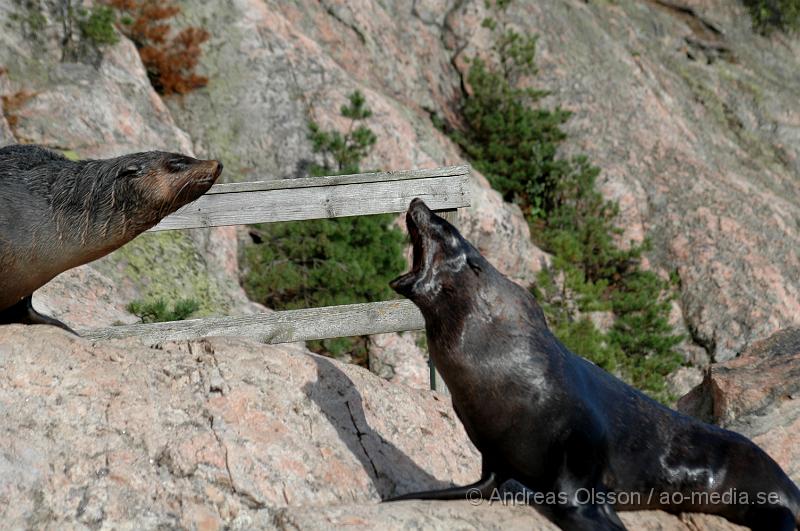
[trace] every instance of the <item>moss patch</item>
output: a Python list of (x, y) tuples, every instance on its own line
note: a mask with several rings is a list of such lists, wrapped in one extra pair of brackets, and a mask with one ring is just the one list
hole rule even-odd
[(221, 288), (209, 273), (203, 259), (198, 252), (194, 241), (187, 235), (178, 231), (167, 231), (156, 233), (149, 233), (140, 236), (111, 255), (111, 261), (122, 267), (124, 277), (131, 279), (144, 300), (162, 300), (174, 301), (188, 299), (195, 301), (199, 304), (194, 316), (199, 317), (213, 315), (229, 314), (231, 309), (230, 304)]
[(76, 151), (72, 150), (62, 150), (61, 152), (65, 158), (66, 157), (69, 160), (73, 161), (77, 161), (81, 160), (80, 156), (79, 155)]
[[(766, 166), (786, 166), (787, 155), (778, 147), (764, 139), (746, 127), (730, 103), (717, 93), (709, 84), (715, 83), (706, 77), (706, 73), (703, 69), (695, 68), (689, 68), (679, 63), (672, 63), (673, 69), (678, 73), (692, 93), (694, 99), (708, 111), (712, 119), (730, 133), (731, 139), (735, 142), (754, 159)], [(727, 83), (735, 86), (739, 94), (743, 95), (747, 94), (757, 103), (763, 100), (763, 91), (756, 84), (740, 75), (735, 74), (728, 66), (721, 66), (716, 69), (718, 76)]]
[(755, 30), (763, 34), (768, 34), (777, 29), (786, 32), (795, 32), (800, 31), (800, 0), (742, 0), (749, 11), (753, 22), (753, 26)]

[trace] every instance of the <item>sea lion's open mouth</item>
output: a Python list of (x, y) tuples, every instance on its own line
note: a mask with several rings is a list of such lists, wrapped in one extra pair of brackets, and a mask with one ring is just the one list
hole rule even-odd
[(412, 265), (410, 271), (398, 277), (390, 282), (390, 287), (399, 293), (406, 294), (418, 278), (422, 272), (426, 251), (425, 240), (420, 231), (419, 221), (425, 220), (424, 214), (430, 214), (430, 212), (421, 199), (414, 199), (409, 207), (406, 217), (406, 224), (412, 245)]

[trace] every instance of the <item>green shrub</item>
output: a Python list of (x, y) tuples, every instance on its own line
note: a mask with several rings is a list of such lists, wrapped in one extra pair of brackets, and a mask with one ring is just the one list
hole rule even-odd
[(245, 260), (251, 273), (245, 278), (244, 287), (253, 299), (275, 309), (290, 309), (344, 304), (374, 300), (383, 300), (393, 297), (387, 282), (406, 266), (403, 255), (404, 235), (398, 230), (390, 227), (394, 217), (382, 215), (331, 220), (314, 220), (260, 225), (255, 229), (259, 243), (245, 248)]
[[(52, 10), (55, 20), (60, 27), (60, 41), (62, 48), (62, 60), (72, 61), (86, 58), (97, 51), (98, 47), (117, 43), (120, 39), (114, 28), (116, 20), (114, 11), (107, 6), (97, 5), (88, 8), (80, 7), (80, 3), (73, 0), (61, 0), (50, 5), (40, 0), (18, 0), (14, 3), (19, 11), (9, 12), (9, 21), (19, 21), (31, 40), (42, 41), (44, 29), (51, 23), (45, 13)], [(75, 39), (76, 34), (80, 36), (80, 40)]]
[(119, 41), (119, 37), (114, 28), (116, 17), (114, 11), (109, 6), (97, 5), (88, 10), (82, 8), (78, 10), (78, 15), (77, 20), (79, 29), (83, 38), (87, 39), (97, 45), (110, 45), (115, 44)]
[(502, 68), (492, 69), (480, 58), (473, 58), (467, 80), (473, 92), (463, 101), (462, 114), (467, 127), (462, 131), (452, 131), (454, 137), (471, 159), (476, 168), (486, 175), (494, 188), (501, 192), (506, 200), (521, 204), (530, 214), (539, 215), (546, 206), (544, 202), (553, 183), (552, 176), (564, 170), (564, 162), (555, 158), (557, 146), (565, 137), (559, 126), (568, 120), (569, 112), (558, 109), (553, 111), (531, 107), (547, 92), (526, 88), (517, 88), (509, 80), (532, 76), (535, 72), (533, 61), (536, 38), (524, 38), (510, 30), (503, 33), (501, 44), (494, 47), (501, 60)]
[(360, 91), (355, 91), (349, 95), (349, 104), (340, 108), (341, 115), (352, 120), (347, 132), (343, 134), (338, 131), (323, 131), (315, 121), (309, 121), (309, 138), (312, 143), (312, 150), (323, 158), (323, 163), (313, 165), (310, 171), (313, 176), (332, 175), (346, 175), (360, 172), (360, 164), (377, 141), (375, 134), (367, 126), (354, 124), (367, 119), (373, 114), (366, 104), (366, 99)]
[(759, 32), (767, 34), (774, 29), (789, 32), (795, 32), (800, 30), (800, 0), (744, 0), (744, 4), (749, 10), (753, 23), (754, 28)]
[[(256, 243), (245, 248), (244, 259), (247, 269), (243, 284), (250, 298), (278, 310), (384, 300), (395, 297), (387, 283), (406, 266), (403, 252), (405, 241), (403, 234), (393, 225), (394, 215), (371, 216), (256, 225), (252, 228)], [(360, 122), (372, 115), (363, 95), (357, 91), (349, 95), (349, 104), (341, 107), (341, 115), (352, 120), (347, 132), (325, 131), (312, 120), (309, 124), (309, 138), (322, 163), (311, 166), (313, 176), (358, 173), (360, 164), (376, 141), (374, 133)], [(366, 350), (364, 338), (338, 338), (308, 343), (312, 350), (338, 357), (348, 355), (356, 362), (366, 364)]]
[(184, 320), (188, 318), (201, 307), (199, 303), (192, 299), (181, 299), (176, 301), (170, 308), (163, 298), (148, 300), (135, 300), (128, 304), (127, 310), (141, 319), (142, 323), (166, 322)]
[[(638, 266), (646, 245), (623, 248), (617, 244), (622, 231), (613, 224), (619, 210), (617, 203), (605, 200), (597, 190), (595, 181), (600, 171), (583, 156), (567, 159), (558, 157), (558, 146), (567, 137), (560, 127), (569, 117), (567, 110), (536, 107), (546, 92), (525, 86), (535, 73), (535, 36), (523, 36), (489, 18), (483, 24), (496, 34), (492, 62), (473, 58), (467, 80), (471, 90), (464, 98), (461, 109), (466, 128), (448, 131), (465, 151), (473, 163), (505, 198), (518, 204), (531, 224), (533, 239), (540, 247), (554, 255), (552, 268), (541, 272), (534, 290), (556, 335), (571, 349), (662, 401), (668, 400), (664, 377), (680, 365), (680, 357), (673, 349), (683, 338), (672, 334), (668, 321), (670, 306), (669, 283)], [(598, 311), (613, 312), (614, 322), (609, 331), (600, 331), (585, 314)], [(498, 10), (505, 9), (509, 1), (495, 3)]]
[[(666, 390), (665, 377), (681, 365), (681, 356), (674, 351), (674, 346), (682, 340), (681, 336), (673, 335), (667, 319), (669, 312), (669, 297), (666, 293), (665, 282), (652, 272), (635, 270), (627, 274), (624, 279), (605, 290), (600, 290), (597, 285), (585, 281), (575, 268), (562, 265), (541, 272), (533, 289), (555, 334), (572, 351), (594, 362), (662, 402), (669, 402), (672, 398)], [(610, 310), (615, 320), (607, 332), (599, 330), (587, 316), (586, 312)], [(565, 279), (562, 285), (556, 278)]]

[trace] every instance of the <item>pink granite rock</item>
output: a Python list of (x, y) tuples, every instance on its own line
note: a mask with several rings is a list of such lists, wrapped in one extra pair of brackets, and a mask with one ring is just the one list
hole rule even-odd
[[(0, 407), (5, 413), (0, 441), (0, 516), (6, 527), (64, 528), (85, 527), (122, 528), (263, 529), (327, 529), (344, 525), (360, 529), (454, 528), (477, 529), (556, 529), (533, 508), (519, 504), (452, 502), (412, 502), (377, 504), (383, 498), (411, 491), (471, 482), (479, 476), (479, 455), (469, 441), (448, 400), (432, 392), (389, 383), (359, 367), (316, 356), (296, 345), (270, 346), (229, 338), (164, 344), (152, 349), (132, 340), (90, 343), (51, 326), (0, 326)], [(621, 517), (630, 529), (699, 530), (735, 529), (719, 518), (697, 515), (677, 517), (658, 512), (623, 513)]]
[[(681, 304), (692, 338), (717, 361), (729, 359), (752, 341), (800, 321), (800, 258), (794, 250), (800, 246), (800, 230), (794, 220), (800, 216), (800, 193), (794, 183), (800, 170), (800, 115), (794, 102), (800, 86), (797, 76), (800, 39), (775, 35), (773, 43), (753, 33), (744, 5), (717, 1), (685, 1), (685, 9), (658, 2), (619, 4), (552, 0), (512, 3), (504, 19), (519, 31), (539, 35), (537, 61), (539, 72), (532, 83), (553, 92), (547, 101), (575, 112), (567, 127), (570, 137), (564, 150), (566, 154), (583, 152), (601, 169), (600, 190), (620, 203), (623, 239), (639, 241), (646, 233), (655, 244), (651, 258), (659, 269), (676, 270), (681, 280)], [(483, 2), (460, 2), (447, 18), (457, 53), (454, 63), (466, 76), (466, 57), (485, 54), (492, 42), (486, 29), (477, 26), (488, 13)]]
[(408, 332), (404, 333), (391, 333), (374, 335), (369, 337), (368, 342), (369, 368), (371, 372), (391, 382), (405, 385), (412, 388), (424, 390), (430, 389), (430, 375), (427, 352), (418, 345), (418, 340), (424, 337), (424, 332)]
[(231, 339), (165, 345), (153, 350), (131, 341), (96, 345), (50, 327), (0, 326), (0, 406), (6, 413), (0, 445), (5, 450), (0, 461), (0, 517), (7, 526), (138, 525), (145, 527), (164, 525), (191, 526), (205, 520), (219, 524), (278, 507), (379, 501), (383, 497), (424, 487), (472, 481), (479, 473), (479, 459), (447, 401), (436, 395), (385, 382), (362, 369), (315, 356), (296, 346), (272, 347)]
[[(555, 531), (560, 529), (533, 508), (519, 505), (505, 505), (498, 503), (473, 505), (465, 501), (441, 502), (410, 501), (389, 504), (340, 506), (321, 508), (286, 508), (277, 513), (274, 523), (281, 529), (328, 529), (345, 527), (358, 530), (396, 530), (407, 529), (411, 526), (421, 529), (446, 530), (457, 528), (466, 530)], [(656, 511), (644, 511), (631, 513), (620, 513), (620, 518), (628, 529), (639, 531), (734, 531), (747, 529), (728, 522), (722, 518), (705, 515), (683, 515), (679, 517)]]
[(742, 433), (752, 439), (769, 453), (795, 481), (800, 481), (800, 447), (797, 443), (800, 432), (800, 328), (791, 328), (779, 332), (766, 339), (754, 343), (736, 359), (713, 365), (706, 371), (703, 382), (678, 401), (678, 409), (702, 419)]

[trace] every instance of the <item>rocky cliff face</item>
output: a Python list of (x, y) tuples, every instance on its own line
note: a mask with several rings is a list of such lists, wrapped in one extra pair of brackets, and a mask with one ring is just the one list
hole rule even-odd
[[(134, 341), (92, 343), (51, 327), (0, 326), (0, 408), (5, 412), (0, 444), (0, 518), (8, 528), (143, 529), (325, 529), (345, 525), (359, 529), (557, 529), (531, 506), (494, 504), (473, 505), (466, 501), (378, 504), (381, 499), (407, 492), (472, 482), (480, 475), (480, 459), (445, 397), (386, 381), (361, 368), (314, 355), (297, 346), (266, 346), (243, 340), (220, 338), (147, 347)], [(740, 529), (718, 518), (702, 515), (671, 516), (657, 511), (621, 514), (629, 529), (720, 530)], [(797, 452), (780, 434), (798, 429), (792, 422), (773, 424), (772, 435), (755, 439), (798, 481)], [(786, 351), (767, 349), (766, 357), (784, 358)], [(754, 382), (744, 376), (737, 385), (748, 389)], [(751, 406), (777, 408), (776, 400)]]
[[(669, 2), (553, 2), (513, 2), (510, 17), (524, 28), (540, 34), (537, 85), (554, 90), (552, 101), (576, 112), (568, 127), (574, 138), (571, 150), (584, 152), (603, 169), (604, 192), (620, 201), (627, 238), (639, 240), (646, 234), (654, 241), (654, 266), (680, 274), (682, 314), (693, 338), (715, 360), (727, 360), (751, 341), (800, 320), (798, 205), (800, 201), (800, 117), (795, 96), (800, 90), (799, 41), (778, 36), (769, 41), (750, 32), (748, 15), (737, 2), (689, 1), (674, 6)], [(451, 14), (450, 25), (465, 48), (454, 61), (486, 48), (486, 35), (473, 29), (483, 15), (478, 2), (466, 4)]]
[(686, 413), (701, 419), (748, 435), (758, 444), (770, 448), (773, 456), (778, 455), (786, 471), (796, 479), (800, 471), (800, 446), (797, 442), (800, 431), (800, 329), (794, 328), (781, 331), (766, 339), (756, 342), (736, 359), (711, 366), (706, 372), (704, 381), (679, 401), (678, 408)]
[[(478, 460), (445, 398), (380, 380), (359, 369), (318, 358), (297, 347), (269, 347), (228, 339), (150, 347), (134, 343), (92, 344), (54, 330), (1, 327), (0, 336), (0, 407), (8, 413), (0, 462), (0, 516), (13, 526), (245, 528), (356, 526), (362, 528), (553, 528), (531, 508), (428, 503), (376, 504), (383, 497), (410, 490), (471, 481), (478, 475)], [(711, 368), (703, 384), (685, 402), (687, 410), (752, 436), (798, 481), (796, 360), (784, 334), (766, 344), (755, 341), (800, 322), (800, 40), (776, 34), (767, 39), (753, 33), (741, 5), (720, 0), (586, 2), (579, 0), (516, 0), (507, 15), (519, 30), (540, 35), (536, 86), (553, 92), (547, 102), (573, 110), (566, 153), (585, 153), (601, 168), (603, 193), (620, 201), (624, 240), (653, 239), (650, 267), (664, 273), (676, 271), (682, 283), (674, 321), (690, 333), (687, 356), (702, 363), (740, 358)], [(365, 168), (395, 169), (464, 163), (459, 151), (431, 123), (432, 114), (454, 123), (469, 56), (485, 53), (491, 41), (480, 23), (487, 14), (483, 0), (336, 1), (184, 0), (181, 23), (206, 27), (212, 35), (201, 64), (210, 86), (181, 98), (161, 99), (152, 89), (133, 45), (125, 39), (80, 62), (63, 62), (56, 1), (0, 0), (0, 144), (35, 141), (80, 157), (104, 157), (137, 150), (164, 149), (223, 159), (228, 179), (248, 180), (301, 176), (313, 158), (305, 133), (308, 116), (325, 126), (341, 126), (338, 109), (352, 89), (362, 90), (375, 114), (369, 122), (379, 141)], [(99, 262), (68, 272), (37, 293), (35, 305), (79, 329), (135, 320), (124, 308), (135, 297), (154, 296), (202, 298), (204, 314), (257, 312), (240, 290), (234, 228), (144, 236)], [(503, 203), (481, 175), (473, 175), (473, 205), (459, 220), (466, 235), (504, 272), (527, 285), (548, 257), (531, 244), (528, 226), (517, 208)], [(632, 529), (730, 529), (721, 519), (635, 512), (622, 517)], [(421, 367), (390, 362), (385, 375), (416, 387), (425, 376)], [(376, 337), (374, 354), (397, 359), (397, 345), (413, 350), (413, 338)]]
[[(800, 120), (795, 99), (800, 90), (800, 41), (777, 33), (768, 39), (752, 32), (746, 11), (737, 3), (705, 0), (589, 3), (571, 0), (513, 1), (506, 18), (521, 31), (540, 35), (536, 86), (553, 91), (548, 101), (574, 111), (567, 151), (585, 153), (603, 170), (602, 187), (607, 196), (620, 201), (624, 240), (652, 239), (651, 265), (665, 274), (674, 270), (682, 280), (677, 325), (685, 327), (694, 342), (686, 347), (688, 357), (701, 361), (729, 359), (753, 340), (800, 321), (800, 186)], [(337, 110), (351, 90), (362, 89), (375, 113), (368, 125), (378, 134), (378, 145), (364, 167), (392, 169), (464, 163), (453, 144), (431, 125), (431, 114), (457, 123), (456, 107), (470, 56), (484, 53), (490, 44), (489, 32), (479, 24), (488, 13), (482, 1), (411, 0), (387, 3), (324, 0), (286, 3), (257, 0), (183, 2), (182, 24), (202, 25), (212, 33), (200, 68), (212, 80), (207, 88), (163, 102), (151, 89), (131, 44), (123, 40), (87, 63), (61, 63), (56, 12), (44, 1), (45, 29), (31, 30), (29, 5), (8, 0), (0, 2), (4, 28), (0, 41), (1, 88), (13, 106), (3, 110), (18, 141), (39, 142), (90, 157), (156, 147), (219, 157), (225, 161), (228, 179), (262, 179), (302, 175), (312, 158), (305, 121), (311, 116), (324, 126), (341, 125)], [(473, 206), (461, 222), (467, 234), (502, 270), (525, 284), (531, 282), (544, 257), (529, 241), (528, 228), (514, 208), (504, 204), (476, 174)], [(200, 264), (196, 285), (150, 291), (174, 294), (205, 290), (225, 312), (248, 306), (230, 283), (213, 277), (213, 268)], [(96, 268), (116, 281), (141, 274), (151, 261), (129, 269), (130, 260), (120, 257)], [(141, 250), (146, 255), (176, 244), (170, 240)], [(129, 293), (148, 292), (147, 286), (137, 285)], [(181, 242), (177, 246), (196, 247), (198, 242)]]
[[(653, 239), (652, 266), (666, 273), (676, 271), (681, 279), (680, 316), (698, 350), (693, 359), (727, 360), (755, 339), (800, 321), (800, 186), (800, 116), (795, 98), (800, 91), (800, 41), (777, 34), (768, 39), (752, 33), (746, 11), (738, 3), (690, 0), (679, 5), (668, 2), (589, 2), (550, 0), (539, 2), (513, 1), (507, 18), (517, 29), (540, 35), (536, 86), (553, 91), (549, 102), (574, 111), (568, 151), (586, 153), (603, 171), (603, 192), (620, 202), (624, 240)], [(450, 142), (430, 125), (430, 114), (457, 123), (456, 106), (468, 65), (465, 58), (485, 53), (492, 41), (480, 22), (488, 14), (483, 1), (402, 1), (385, 4), (365, 1), (281, 2), (238, 0), (234, 2), (185, 2), (186, 22), (208, 27), (215, 37), (203, 64), (214, 82), (207, 89), (168, 103), (178, 124), (191, 133), (202, 152), (222, 151), (243, 178), (297, 175), (307, 165), (310, 151), (304, 134), (307, 115), (326, 125), (338, 123), (338, 107), (355, 87), (364, 91), (376, 114), (370, 125), (378, 134), (378, 147), (367, 165), (376, 168), (422, 166), (462, 162)], [(508, 273), (528, 282), (542, 261), (524, 239), (526, 232), (517, 215), (507, 210), (476, 175), (476, 207), (464, 224), (468, 235)], [(208, 115), (219, 116), (209, 128)]]

